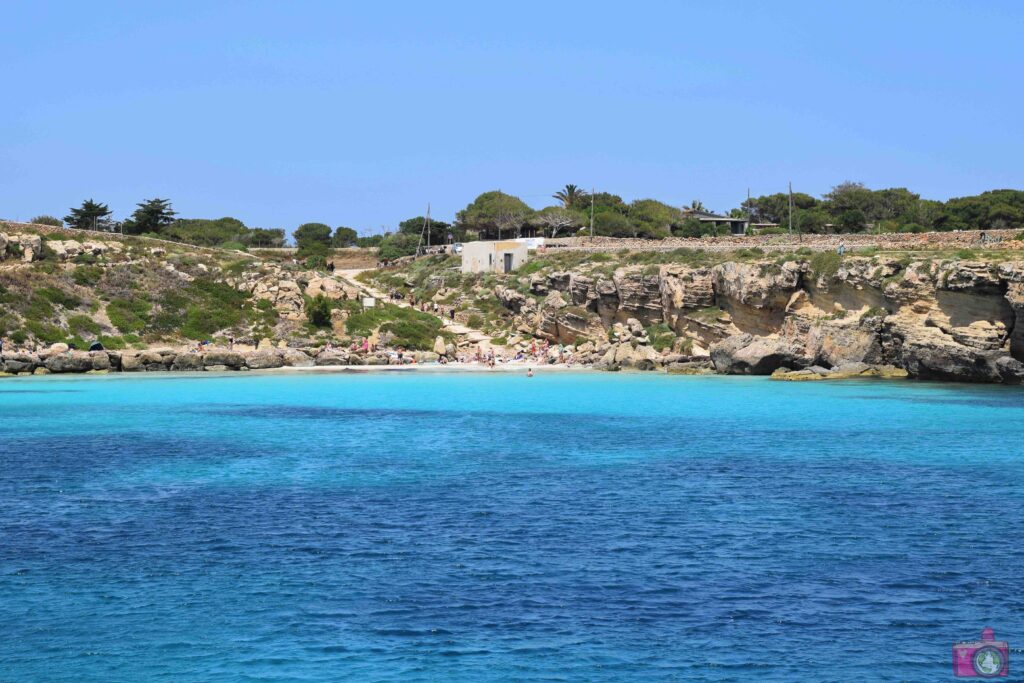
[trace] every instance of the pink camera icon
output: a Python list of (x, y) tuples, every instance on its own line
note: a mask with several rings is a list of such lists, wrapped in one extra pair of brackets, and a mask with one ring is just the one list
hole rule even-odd
[(981, 640), (960, 642), (953, 645), (953, 671), (955, 677), (973, 677), (988, 678), (1007, 677), (1009, 664), (1009, 649), (1007, 641), (996, 641), (993, 629), (987, 627), (982, 630)]

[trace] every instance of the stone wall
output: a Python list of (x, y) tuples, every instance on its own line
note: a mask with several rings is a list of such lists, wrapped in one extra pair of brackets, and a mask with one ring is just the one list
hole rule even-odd
[(842, 242), (848, 250), (860, 248), (875, 247), (884, 250), (923, 250), (977, 248), (997, 245), (1001, 249), (1024, 250), (1024, 242), (1013, 239), (1022, 232), (1018, 230), (972, 230), (954, 232), (859, 234), (801, 235), (767, 235), (684, 238), (675, 237), (656, 240), (604, 237), (570, 237), (545, 240), (545, 250), (606, 251), (612, 252), (624, 249), (643, 251), (669, 251), (679, 248), (697, 249), (715, 252), (726, 252), (744, 248), (758, 248), (768, 252), (789, 252), (803, 247), (816, 251), (835, 251)]

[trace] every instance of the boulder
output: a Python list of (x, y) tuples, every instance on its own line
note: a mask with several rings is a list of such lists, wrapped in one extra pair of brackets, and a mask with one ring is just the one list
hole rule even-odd
[(200, 371), (204, 369), (205, 363), (202, 355), (194, 352), (184, 352), (176, 355), (170, 369), (174, 371)]
[(209, 350), (204, 355), (204, 363), (207, 365), (222, 365), (232, 369), (238, 369), (246, 365), (245, 357), (241, 354), (233, 351), (221, 350)]
[(285, 363), (284, 359), (281, 354), (271, 351), (259, 351), (249, 354), (246, 358), (246, 366), (250, 369), (266, 369), (283, 367)]
[(296, 349), (285, 348), (280, 351), (284, 365), (290, 367), (309, 367), (314, 365), (313, 359), (303, 351)]
[(433, 345), (433, 352), (439, 356), (447, 354), (447, 348), (443, 336), (437, 336)]
[(16, 352), (4, 354), (0, 358), (0, 368), (5, 372), (13, 374), (31, 372), (41, 364), (38, 355)]
[(93, 359), (88, 352), (76, 352), (78, 351), (61, 354), (54, 354), (47, 357), (45, 362), (45, 366), (48, 371), (52, 373), (79, 373), (88, 371), (93, 369)]
[(800, 355), (785, 339), (769, 337), (758, 337), (748, 334), (738, 334), (712, 345), (710, 349), (710, 356), (716, 370), (720, 374), (769, 375), (780, 367), (793, 368), (803, 368), (810, 364), (809, 359)]
[(348, 365), (349, 355), (347, 352), (336, 350), (331, 351), (323, 351), (316, 356), (315, 361), (315, 366), (337, 366)]

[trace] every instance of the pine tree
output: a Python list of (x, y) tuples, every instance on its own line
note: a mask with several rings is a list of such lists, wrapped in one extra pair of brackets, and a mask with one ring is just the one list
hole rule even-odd
[(98, 203), (89, 198), (83, 202), (80, 208), (70, 208), (70, 214), (64, 217), (64, 221), (72, 228), (108, 231), (112, 229), (111, 212), (106, 204)]
[(173, 223), (173, 218), (176, 214), (171, 208), (171, 203), (169, 199), (154, 198), (137, 204), (137, 208), (132, 215), (124, 224), (124, 233), (129, 234), (160, 233), (162, 228)]

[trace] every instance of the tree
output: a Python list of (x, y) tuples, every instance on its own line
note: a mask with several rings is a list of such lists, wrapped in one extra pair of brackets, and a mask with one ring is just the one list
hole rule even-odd
[(358, 234), (356, 230), (346, 227), (340, 226), (335, 229), (331, 242), (333, 247), (350, 247), (355, 245), (357, 240)]
[(34, 217), (30, 220), (30, 224), (47, 225), (55, 227), (63, 227), (63, 222), (61, 219), (47, 215), (42, 215)]
[(704, 235), (708, 229), (703, 222), (692, 216), (686, 218), (678, 228), (673, 233), (679, 236), (689, 238), (698, 238)]
[[(788, 225), (790, 195), (786, 193), (777, 193), (770, 195), (762, 196), (743, 201), (741, 207), (754, 223), (773, 223), (781, 225)], [(794, 210), (794, 226), (796, 211), (802, 209), (806, 210), (811, 209), (818, 205), (818, 200), (811, 195), (797, 192), (792, 195)]]
[(707, 212), (707, 210), (703, 204), (700, 200), (695, 199), (690, 202), (689, 210), (697, 212)]
[(358, 247), (365, 248), (370, 248), (379, 247), (385, 236), (377, 234), (379, 235), (371, 235), (358, 237), (356, 243)]
[(296, 256), (301, 259), (316, 256), (322, 257), (326, 256), (331, 245), (332, 229), (324, 223), (306, 223), (301, 225), (294, 231), (293, 235), (297, 248)]
[(562, 203), (563, 208), (568, 209), (579, 208), (583, 200), (587, 198), (588, 193), (573, 184), (567, 184), (564, 188), (553, 195), (553, 198)]
[(497, 191), (489, 191), (480, 195), (462, 211), (458, 213), (457, 220), (460, 228), (478, 231), (481, 236), (507, 236), (518, 231), (533, 212), (520, 198)]
[(581, 213), (557, 206), (549, 206), (535, 213), (531, 220), (533, 224), (538, 226), (551, 237), (555, 239), (560, 231), (578, 227), (585, 224)]
[[(854, 218), (859, 214), (862, 225), (871, 217), (878, 216), (878, 202), (873, 192), (865, 187), (862, 183), (849, 181), (845, 181), (835, 186), (829, 193), (824, 194), (824, 203), (826, 208), (832, 216), (836, 218), (838, 223), (852, 226)], [(848, 214), (845, 220), (842, 218), (844, 214)]]
[(84, 201), (80, 207), (70, 209), (70, 214), (64, 217), (64, 221), (70, 228), (101, 230), (107, 231), (111, 229), (113, 224), (110, 218), (112, 213), (106, 205), (89, 199)]
[[(163, 238), (203, 246), (215, 246), (229, 242), (244, 242), (243, 236), (249, 231), (241, 220), (230, 217), (224, 217), (219, 219), (179, 219), (161, 229), (160, 233)], [(126, 231), (136, 228), (126, 223)]]
[(673, 227), (681, 224), (683, 220), (683, 213), (678, 209), (653, 199), (640, 199), (632, 202), (629, 206), (628, 218), (634, 227), (634, 236), (653, 238), (661, 238), (670, 235)]
[(251, 228), (243, 237), (243, 243), (253, 247), (275, 248), (284, 246), (285, 240), (285, 233), (283, 229)]
[(868, 217), (874, 221), (887, 220), (897, 220), (903, 222), (914, 221), (920, 201), (920, 195), (911, 192), (905, 188), (888, 188), (873, 192), (873, 205), (874, 213)]
[(606, 211), (600, 214), (596, 214), (594, 220), (595, 235), (615, 237), (632, 237), (635, 233), (633, 225), (626, 216), (615, 212)]
[(382, 239), (378, 248), (378, 255), (381, 259), (390, 260), (415, 254), (419, 243), (418, 235), (414, 235), (406, 233), (394, 233), (387, 235)]
[[(429, 240), (431, 245), (445, 244), (448, 240), (448, 236), (452, 235), (456, 232), (451, 224), (442, 221), (430, 220), (429, 229), (430, 236)], [(423, 232), (428, 220), (423, 216), (418, 216), (406, 220), (399, 223), (399, 232), (405, 234), (411, 234), (419, 237)], [(426, 243), (426, 236), (424, 233), (424, 246)]]
[(862, 210), (855, 208), (848, 208), (839, 215), (837, 226), (840, 232), (848, 233), (864, 231), (866, 225), (866, 218)]
[(167, 199), (154, 198), (140, 202), (130, 218), (124, 222), (123, 230), (124, 234), (142, 234), (147, 233), (160, 234), (165, 227), (173, 223), (173, 218), (176, 214), (171, 208), (171, 202)]

